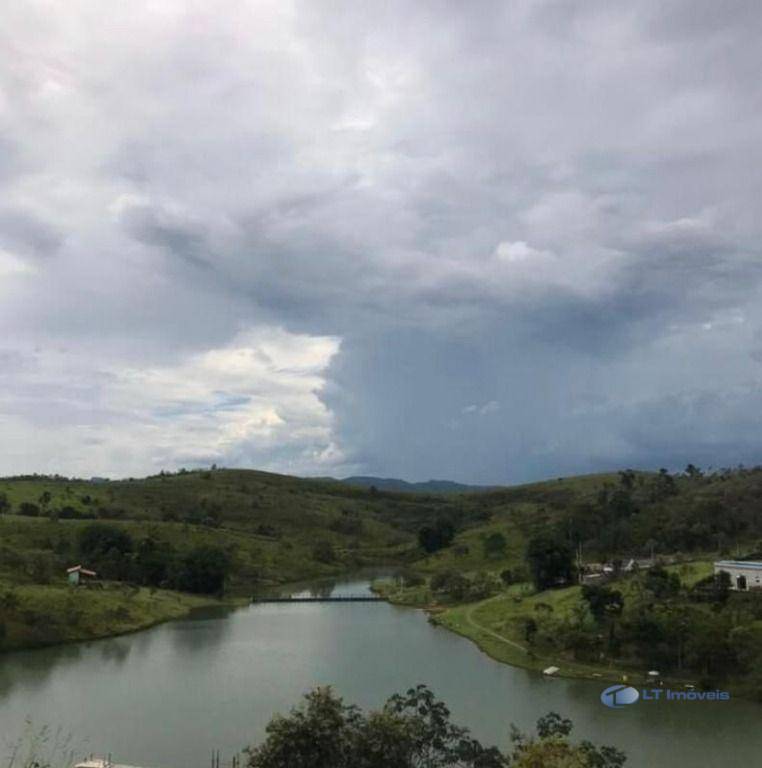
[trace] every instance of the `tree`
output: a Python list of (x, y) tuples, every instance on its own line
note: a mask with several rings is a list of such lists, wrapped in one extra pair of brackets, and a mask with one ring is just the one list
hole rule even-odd
[(336, 556), (333, 544), (329, 541), (323, 540), (318, 542), (313, 546), (312, 556), (315, 561), (327, 564), (335, 562)]
[(462, 600), (469, 594), (470, 583), (468, 579), (460, 573), (452, 570), (447, 570), (436, 574), (431, 578), (430, 585), (432, 592), (439, 593), (443, 593), (455, 600)]
[(113, 549), (123, 555), (130, 553), (133, 547), (133, 541), (129, 533), (116, 525), (104, 523), (93, 523), (82, 530), (79, 537), (79, 550), (82, 555), (97, 560)]
[(607, 746), (598, 747), (587, 740), (576, 745), (569, 742), (568, 738), (573, 728), (572, 721), (552, 712), (537, 721), (537, 738), (529, 737), (512, 726), (511, 739), (514, 744), (510, 765), (514, 768), (622, 768), (626, 762), (625, 753), (613, 747)]
[(289, 716), (275, 716), (267, 727), (267, 737), (264, 744), (247, 749), (249, 768), (441, 768), (460, 765), (464, 768), (500, 768), (507, 765), (505, 757), (494, 747), (486, 748), (470, 736), (469, 730), (451, 723), (449, 710), (424, 686), (419, 686), (404, 693), (392, 696), (380, 711), (365, 714), (356, 707), (347, 705), (329, 688), (319, 688), (307, 694), (301, 707), (292, 709)]
[(450, 545), (455, 535), (455, 529), (452, 523), (445, 519), (439, 518), (433, 526), (425, 526), (419, 530), (418, 539), (420, 547), (425, 551), (429, 553), (433, 553)]
[(507, 543), (506, 537), (501, 532), (493, 532), (484, 539), (483, 545), (484, 555), (488, 558), (499, 557), (505, 554)]
[(549, 534), (540, 534), (530, 540), (527, 551), (527, 558), (534, 582), (537, 588), (541, 590), (567, 582), (571, 580), (573, 571), (573, 559), (571, 550), (567, 545)]
[(539, 628), (535, 619), (531, 617), (523, 618), (523, 632), (524, 638), (528, 644), (532, 644)]
[(199, 545), (192, 550), (182, 559), (179, 573), (176, 577), (175, 581), (178, 588), (184, 591), (201, 594), (217, 594), (223, 592), (226, 579), (231, 567), (231, 561), (224, 549), (211, 545)]
[(584, 585), (582, 588), (582, 596), (588, 605), (591, 613), (599, 624), (606, 616), (611, 616), (621, 614), (624, 605), (624, 601), (621, 592), (609, 588), (604, 586), (592, 585)]
[(679, 592), (681, 584), (678, 574), (668, 572), (661, 566), (654, 566), (648, 570), (645, 577), (644, 586), (657, 598), (661, 599), (675, 595)]
[(32, 502), (24, 501), (19, 506), (19, 514), (21, 515), (33, 517), (38, 517), (40, 513), (40, 510), (38, 506)]
[(153, 586), (161, 586), (168, 578), (176, 556), (172, 545), (166, 542), (155, 540), (149, 536), (139, 541), (134, 561), (134, 580), (144, 585)]
[(674, 479), (666, 468), (661, 468), (658, 474), (654, 480), (653, 486), (651, 490), (651, 497), (653, 501), (658, 501), (663, 500), (678, 493), (678, 489)]
[(625, 754), (611, 747), (597, 747), (589, 742), (572, 744), (568, 739), (573, 724), (553, 712), (539, 720), (537, 737), (530, 737), (512, 728), (513, 753), (510, 757), (494, 747), (486, 747), (473, 738), (467, 729), (451, 722), (449, 709), (425, 686), (420, 685), (404, 693), (392, 696), (380, 710), (366, 714), (356, 707), (347, 705), (329, 688), (318, 688), (307, 694), (301, 706), (294, 708), (287, 716), (275, 715), (266, 728), (267, 737), (263, 743), (248, 749), (248, 768), (503, 768), (510, 765), (516, 768), (621, 768), (625, 762)]

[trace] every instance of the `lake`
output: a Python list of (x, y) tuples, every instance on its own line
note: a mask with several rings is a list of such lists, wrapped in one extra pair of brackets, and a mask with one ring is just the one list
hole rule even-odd
[[(719, 766), (729, 762), (759, 766), (762, 753), (762, 706), (745, 701), (640, 703), (618, 710), (606, 709), (598, 698), (604, 684), (550, 678), (494, 662), (469, 641), (429, 624), (424, 612), (377, 603), (256, 604), (236, 611), (211, 611), (128, 636), (0, 656), (0, 732), (7, 742), (23, 730), (25, 717), (72, 735), (81, 752), (112, 753), (114, 761), (158, 768), (208, 768), (212, 750), (221, 750), (223, 762), (246, 745), (260, 740), (273, 713), (289, 709), (311, 686), (332, 684), (347, 700), (365, 707), (379, 707), (389, 695), (424, 682), (451, 708), (455, 721), (470, 726), (477, 739), (507, 747), (510, 722), (529, 730), (540, 716), (552, 709), (575, 721), (574, 736), (625, 748), (630, 767)], [(367, 592), (367, 581), (345, 581), (322, 590), (337, 593)]]

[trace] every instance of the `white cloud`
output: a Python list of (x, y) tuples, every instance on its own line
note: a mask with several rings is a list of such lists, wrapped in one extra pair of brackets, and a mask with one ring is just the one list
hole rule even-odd
[[(192, 355), (170, 366), (134, 368), (56, 350), (40, 350), (14, 373), (6, 370), (6, 386), (0, 399), (0, 409), (6, 416), (4, 449), (11, 463), (9, 471), (45, 470), (71, 474), (92, 472), (134, 474), (214, 461), (226, 465), (241, 453), (275, 456), (289, 452), (288, 468), (264, 459), (261, 466), (273, 469), (307, 468), (316, 462), (330, 464), (342, 461), (332, 430), (332, 416), (319, 398), (327, 366), (340, 347), (338, 338), (290, 334), (278, 328), (256, 328), (241, 333), (227, 345)], [(56, 414), (48, 423), (39, 416), (44, 411)]]
[(35, 271), (31, 265), (12, 253), (0, 249), (0, 278), (14, 275), (25, 274), (29, 274)]
[(504, 241), (499, 243), (495, 251), (495, 256), (499, 259), (510, 263), (515, 262), (519, 262), (545, 255), (544, 252), (538, 250), (531, 247), (524, 241), (518, 241), (512, 242), (508, 241)]

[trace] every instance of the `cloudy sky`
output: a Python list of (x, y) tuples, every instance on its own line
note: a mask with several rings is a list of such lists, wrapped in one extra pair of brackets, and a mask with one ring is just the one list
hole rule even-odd
[(43, 472), (117, 477), (213, 463), (317, 475), (371, 474), (500, 483), (618, 467), (722, 466), (762, 461), (762, 46), (762, 6), (755, 0), (435, 2), (173, 2), (136, 2), (4, 0), (0, 9), (0, 473)]

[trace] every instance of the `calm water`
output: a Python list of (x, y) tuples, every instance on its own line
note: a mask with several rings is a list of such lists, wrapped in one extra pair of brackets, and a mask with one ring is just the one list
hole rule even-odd
[[(423, 681), (450, 705), (456, 720), (467, 724), (482, 741), (507, 746), (510, 721), (527, 730), (543, 714), (552, 709), (575, 720), (575, 735), (626, 749), (631, 767), (723, 766), (731, 755), (736, 765), (762, 766), (762, 706), (738, 701), (711, 703), (638, 704), (622, 710), (609, 710), (599, 703), (601, 684), (549, 679), (492, 661), (468, 641), (428, 624), (424, 613), (379, 603), (255, 605), (229, 614), (206, 615), (121, 638), (0, 656), (0, 733), (6, 740), (21, 732), (25, 718), (31, 715), (35, 724), (49, 723), (73, 734), (82, 752), (112, 753), (116, 761), (160, 768), (207, 768), (211, 749), (220, 749), (224, 758), (261, 738), (272, 713), (285, 710), (314, 685), (331, 684), (350, 701), (368, 707), (378, 706), (391, 694)], [(363, 582), (337, 584), (336, 591), (355, 593), (368, 588)]]

